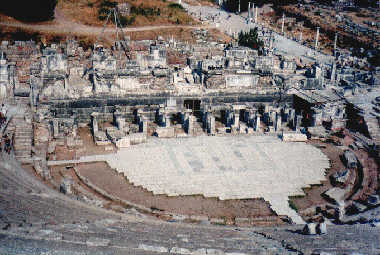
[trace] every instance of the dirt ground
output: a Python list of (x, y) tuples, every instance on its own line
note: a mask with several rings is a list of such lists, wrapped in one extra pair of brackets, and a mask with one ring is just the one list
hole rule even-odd
[[(344, 150), (331, 143), (323, 142), (315, 140), (312, 140), (307, 143), (320, 146), (323, 153), (327, 155), (330, 160), (331, 168), (327, 170), (326, 177), (326, 181), (323, 181), (321, 185), (315, 185), (310, 188), (304, 189), (306, 196), (293, 198), (291, 200), (302, 215), (302, 211), (313, 206), (322, 206), (328, 203), (321, 195), (324, 192), (333, 187), (330, 182), (330, 176), (338, 171), (346, 169), (340, 157), (343, 153)], [(363, 181), (360, 185), (359, 191), (354, 189), (346, 195), (349, 200), (364, 201), (367, 199), (368, 195), (376, 193), (378, 185), (378, 180), (379, 168), (374, 158), (370, 157), (367, 151), (363, 149), (359, 149), (354, 151), (355, 154), (362, 166), (364, 176)], [(347, 149), (348, 147), (354, 140), (349, 132), (345, 129), (344, 134), (344, 138), (339, 139), (340, 143)], [(353, 182), (357, 183), (357, 170), (354, 169), (350, 172), (352, 173), (348, 182)]]
[(275, 215), (268, 206), (268, 203), (261, 199), (228, 200), (222, 201), (212, 198), (205, 198), (202, 196), (188, 196), (168, 197), (164, 195), (155, 195), (141, 187), (137, 187), (130, 183), (124, 176), (120, 175), (114, 170), (109, 167), (105, 162), (99, 162), (95, 163), (81, 164), (76, 167), (81, 175), (85, 176), (94, 184), (98, 187), (113, 195), (123, 199), (149, 208), (161, 210), (166, 212), (189, 215), (200, 215), (212, 217), (224, 217), (229, 218), (242, 217), (251, 218)]
[(326, 180), (321, 183), (321, 185), (314, 185), (310, 188), (305, 188), (304, 191), (306, 195), (303, 197), (292, 198), (293, 203), (294, 203), (299, 211), (301, 211), (316, 205), (324, 205), (328, 202), (320, 195), (324, 192), (333, 187), (332, 186), (329, 180), (330, 176), (338, 171), (346, 169), (343, 163), (340, 158), (340, 155), (344, 152), (334, 145), (330, 143), (326, 143), (316, 140), (312, 140), (307, 143), (315, 146), (319, 146), (319, 147), (324, 154), (327, 155), (330, 160), (331, 167), (327, 170), (326, 175)]

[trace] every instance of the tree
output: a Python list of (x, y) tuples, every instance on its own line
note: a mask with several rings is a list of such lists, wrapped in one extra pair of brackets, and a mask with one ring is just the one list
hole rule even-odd
[(0, 5), (0, 11), (6, 15), (11, 16), (19, 20), (30, 22), (36, 22), (50, 20), (54, 19), (54, 12), (57, 2), (57, 0), (12, 0)]
[(241, 31), (239, 34), (239, 36), (238, 41), (239, 45), (244, 46), (257, 50), (262, 51), (262, 49), (264, 45), (263, 41), (258, 38), (258, 31), (256, 27), (254, 29), (250, 29), (250, 31), (246, 32)]

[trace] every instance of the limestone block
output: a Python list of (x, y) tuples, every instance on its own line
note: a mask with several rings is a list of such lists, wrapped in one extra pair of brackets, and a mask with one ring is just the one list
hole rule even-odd
[(211, 218), (210, 221), (210, 223), (217, 224), (225, 224), (225, 223), (224, 219), (218, 218)]
[(238, 226), (245, 226), (250, 224), (250, 222), (249, 218), (235, 218), (235, 224)]
[(335, 201), (335, 203), (339, 205), (339, 204), (344, 203), (344, 198), (346, 191), (343, 189), (337, 187), (333, 187), (335, 188), (332, 188), (323, 193), (323, 195), (327, 196), (329, 198), (334, 201)]
[(207, 216), (195, 215), (191, 215), (190, 218), (191, 220), (200, 221), (208, 221), (208, 217)]
[(34, 130), (34, 140), (35, 144), (41, 144), (45, 143), (49, 141), (50, 133), (49, 135), (49, 130), (46, 125), (40, 124), (36, 124)]
[(138, 249), (141, 249), (147, 251), (158, 252), (163, 253), (167, 253), (169, 252), (168, 248), (161, 246), (155, 246), (143, 244), (139, 244)]
[(156, 130), (157, 136), (161, 138), (170, 138), (175, 137), (175, 131), (174, 127), (158, 127)]
[(119, 148), (126, 148), (130, 146), (131, 142), (130, 143), (130, 138), (128, 137), (124, 137), (116, 141), (116, 147)]
[(94, 139), (96, 144), (99, 145), (107, 145), (111, 144), (111, 141), (109, 141), (105, 132), (101, 131), (96, 131), (98, 132), (94, 132)]
[(110, 244), (110, 240), (106, 239), (103, 239), (95, 237), (90, 237), (86, 242), (87, 246), (108, 246)]
[(173, 247), (170, 249), (170, 253), (181, 254), (191, 254), (193, 253), (189, 250), (185, 248), (176, 247)]
[(128, 137), (130, 140), (130, 144), (136, 144), (145, 143), (147, 140), (147, 134), (145, 133), (132, 133), (134, 134), (130, 134)]
[(225, 134), (226, 132), (226, 127), (218, 127), (217, 129), (217, 133), (220, 134)]
[(299, 132), (283, 132), (282, 135), (282, 141), (289, 142), (303, 142), (307, 141), (307, 137), (306, 134), (303, 134)]

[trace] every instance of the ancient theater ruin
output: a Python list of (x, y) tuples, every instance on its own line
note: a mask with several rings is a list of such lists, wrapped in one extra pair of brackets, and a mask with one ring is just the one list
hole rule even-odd
[[(357, 222), (360, 215), (380, 205), (378, 176), (380, 96), (378, 69), (360, 68), (365, 60), (342, 54), (332, 56), (304, 46), (264, 27), (255, 25), (255, 32), (264, 44), (261, 50), (239, 45), (235, 32), (230, 34), (231, 42), (213, 39), (207, 29), (191, 28), (194, 43), (178, 40), (168, 35), (158, 37), (153, 40), (133, 40), (122, 33), (111, 46), (99, 41), (85, 49), (75, 38), (46, 45), (32, 41), (2, 41), (0, 47), (0, 98), (1, 105), (0, 126), (2, 157), (7, 160), (14, 159), (38, 179), (69, 198), (119, 213), (168, 222), (202, 223), (243, 227), (306, 224), (305, 234), (326, 233), (326, 224)], [(280, 44), (289, 46), (289, 51), (284, 50)], [(248, 24), (252, 25), (253, 19), (250, 15)]]

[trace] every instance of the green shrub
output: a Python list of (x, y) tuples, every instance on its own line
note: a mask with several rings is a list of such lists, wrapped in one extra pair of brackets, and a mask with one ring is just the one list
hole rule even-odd
[(298, 209), (292, 200), (288, 200), (289, 207), (297, 212), (298, 212)]
[(98, 10), (98, 14), (101, 15), (108, 15), (108, 14), (110, 10), (108, 8), (102, 7)]
[(98, 19), (101, 20), (105, 20), (107, 17), (112, 8), (115, 8), (117, 6), (117, 2), (107, 0), (103, 0), (100, 5), (98, 11)]
[(250, 29), (250, 31), (246, 32), (240, 32), (239, 35), (238, 41), (239, 45), (249, 47), (253, 49), (260, 50), (262, 49), (264, 44), (263, 41), (258, 38), (258, 33), (257, 28), (253, 28), (255, 29)]
[(169, 8), (176, 9), (184, 10), (183, 6), (177, 3), (170, 3), (168, 6)]
[(148, 16), (160, 16), (161, 12), (160, 8), (146, 8), (141, 5), (137, 7), (136, 6), (132, 6), (131, 9), (131, 14), (137, 15)]
[(128, 25), (132, 25), (135, 21), (135, 16), (132, 16), (128, 18), (129, 17), (121, 16), (120, 19), (120, 24), (123, 28), (124, 27)]
[(107, 0), (103, 0), (100, 5), (100, 7), (111, 8), (115, 8), (117, 6), (117, 2)]
[(98, 19), (102, 21), (106, 20), (107, 16), (108, 15), (100, 15), (99, 14)]

